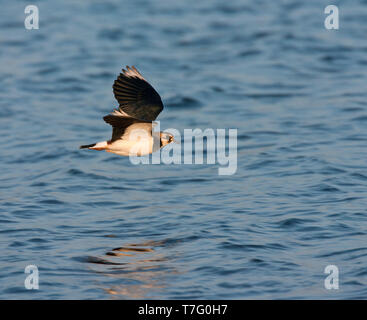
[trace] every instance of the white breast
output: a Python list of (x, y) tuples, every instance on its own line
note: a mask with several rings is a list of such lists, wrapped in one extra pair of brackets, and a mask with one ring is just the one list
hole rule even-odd
[(153, 142), (153, 138), (151, 137), (147, 139), (130, 140), (126, 140), (122, 139), (121, 140), (117, 140), (108, 145), (105, 151), (117, 154), (123, 156), (143, 156), (152, 153)]

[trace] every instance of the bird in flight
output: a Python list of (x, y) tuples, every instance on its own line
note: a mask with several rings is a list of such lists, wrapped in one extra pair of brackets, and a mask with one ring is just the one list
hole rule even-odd
[(88, 145), (80, 145), (80, 149), (102, 150), (124, 156), (134, 155), (135, 156), (143, 156), (158, 150), (170, 143), (174, 142), (174, 138), (172, 134), (163, 132), (153, 132), (154, 123), (153, 122), (163, 109), (163, 104), (159, 95), (134, 66), (130, 67), (126, 65), (126, 70), (122, 69), (122, 72), (114, 82), (113, 87), (113, 93), (120, 106), (104, 117), (104, 121), (112, 126), (112, 139)]

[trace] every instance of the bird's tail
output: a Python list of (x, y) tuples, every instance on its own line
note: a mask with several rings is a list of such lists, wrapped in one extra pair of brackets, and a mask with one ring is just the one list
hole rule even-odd
[(100, 142), (88, 145), (84, 145), (80, 146), (80, 149), (85, 149), (100, 150), (104, 150), (106, 149), (108, 144), (107, 145), (107, 141), (102, 141), (104, 142)]

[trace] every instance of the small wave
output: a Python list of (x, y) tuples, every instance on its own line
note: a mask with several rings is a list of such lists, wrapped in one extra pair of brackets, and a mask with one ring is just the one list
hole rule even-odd
[(80, 262), (96, 264), (111, 265), (124, 265), (124, 263), (120, 263), (114, 262), (104, 259), (98, 257), (90, 256), (86, 256), (82, 257), (76, 257), (72, 259)]
[(125, 33), (123, 29), (119, 28), (104, 28), (106, 29), (102, 29), (98, 34), (98, 38), (104, 40), (106, 39), (114, 41), (122, 39), (125, 35)]
[(305, 223), (314, 222), (313, 220), (307, 219), (293, 218), (290, 218), (282, 220), (277, 223), (278, 224), (280, 228), (291, 228), (302, 225)]
[(87, 173), (78, 169), (72, 168), (67, 171), (67, 173), (73, 176), (77, 176), (89, 178), (101, 180), (116, 180), (116, 179), (100, 175), (99, 175), (92, 173)]
[(202, 103), (198, 100), (191, 97), (181, 96), (175, 96), (177, 97), (170, 98), (165, 101), (165, 103), (168, 107), (177, 108), (181, 108), (185, 109), (190, 108), (198, 108), (202, 106)]

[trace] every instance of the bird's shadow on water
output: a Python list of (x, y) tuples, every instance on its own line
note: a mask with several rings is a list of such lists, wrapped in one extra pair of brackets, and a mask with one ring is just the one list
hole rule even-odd
[(155, 294), (159, 291), (165, 290), (169, 282), (168, 278), (180, 272), (169, 262), (175, 257), (168, 254), (167, 247), (172, 245), (171, 240), (162, 240), (160, 241), (148, 241), (137, 243), (129, 243), (106, 252), (101, 256), (88, 256), (77, 259), (89, 264), (89, 270), (105, 277), (104, 279), (97, 284), (111, 299), (145, 299), (154, 298)]

